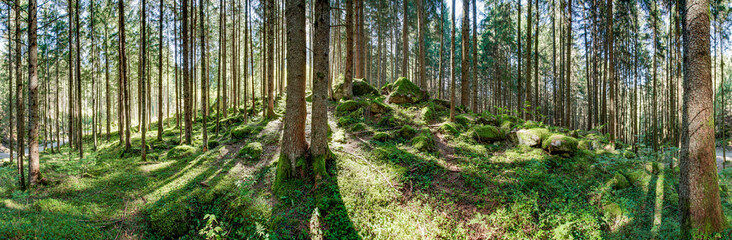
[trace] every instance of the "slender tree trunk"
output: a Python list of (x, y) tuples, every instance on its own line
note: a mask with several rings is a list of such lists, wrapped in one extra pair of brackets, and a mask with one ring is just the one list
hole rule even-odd
[(273, 0), (265, 0), (265, 8), (267, 13), (266, 22), (267, 27), (265, 32), (266, 38), (266, 56), (267, 66), (266, 72), (267, 86), (267, 101), (268, 101), (266, 118), (275, 118), (274, 107), (274, 80), (275, 82), (274, 73), (275, 62), (274, 49), (275, 33), (273, 28), (275, 25), (275, 16), (274, 12), (276, 7)]
[(443, 1), (439, 1), (439, 6), (440, 10), (439, 21), (438, 20), (440, 30), (439, 35), (440, 40), (438, 62), (438, 80), (439, 78), (438, 85), (439, 83), (438, 90), (438, 99), (443, 99), (443, 93), (444, 95), (443, 89), (444, 85), (443, 80), (443, 52), (444, 48), (443, 44), (444, 36), (444, 10), (445, 12), (444, 5)]
[(37, 70), (38, 66), (37, 59), (38, 52), (37, 35), (37, 6), (35, 0), (28, 0), (28, 20), (29, 24), (28, 29), (28, 35), (29, 47), (28, 51), (29, 67), (29, 104), (29, 162), (29, 184), (33, 186), (37, 185), (40, 180), (39, 143), (38, 137), (39, 125), (38, 89), (38, 74)]
[(209, 101), (208, 96), (209, 91), (208, 66), (207, 61), (208, 61), (207, 38), (206, 26), (205, 22), (204, 13), (205, 4), (203, 0), (199, 0), (199, 14), (200, 18), (199, 25), (200, 29), (199, 29), (201, 49), (201, 82), (202, 92), (201, 96), (202, 110), (203, 115), (202, 120), (202, 132), (203, 138), (202, 142), (203, 148), (203, 152), (208, 152), (208, 113), (209, 109), (208, 105)]
[(342, 88), (344, 99), (351, 99), (353, 95), (352, 88), (352, 81), (353, 75), (352, 71), (354, 63), (354, 59), (353, 52), (354, 48), (353, 33), (353, 0), (346, 0), (346, 49), (346, 63), (345, 67), (344, 80)]
[(416, 0), (417, 6), (418, 24), (418, 34), (419, 54), (418, 59), (419, 71), (418, 82), (422, 90), (426, 90), (427, 85), (426, 84), (426, 73), (425, 54), (426, 48), (425, 50), (424, 29), (424, 6), (423, 0)]
[(159, 13), (159, 29), (158, 62), (158, 121), (157, 126), (158, 130), (157, 133), (157, 137), (158, 141), (162, 141), (163, 129), (163, 63), (162, 59), (163, 53), (163, 33), (164, 11), (164, 4), (163, 0), (160, 0)]
[(20, 1), (16, 1), (14, 5), (15, 19), (15, 49), (16, 51), (15, 56), (16, 90), (16, 101), (17, 117), (16, 121), (18, 158), (17, 158), (19, 177), (20, 188), (25, 191), (26, 187), (25, 175), (23, 166), (24, 150), (25, 149), (24, 144), (25, 133), (24, 126), (25, 122), (23, 102), (23, 80), (20, 73), (21, 67), (21, 43), (20, 39), (21, 34), (20, 29)]
[(141, 60), (139, 66), (139, 80), (142, 86), (141, 91), (140, 99), (141, 113), (141, 161), (144, 162), (146, 161), (147, 144), (146, 145), (147, 122), (147, 109), (146, 105), (148, 100), (147, 95), (148, 88), (145, 81), (148, 81), (146, 68), (147, 62), (147, 15), (146, 0), (141, 0), (142, 7), (141, 12), (140, 36), (141, 50)]
[(652, 65), (652, 81), (653, 87), (652, 92), (653, 98), (652, 102), (653, 106), (651, 110), (652, 112), (652, 122), (651, 120), (652, 128), (652, 143), (654, 152), (658, 152), (657, 119), (657, 75), (657, 60), (656, 56), (657, 50), (657, 8), (657, 3), (654, 3), (653, 15), (651, 14), (652, 19), (653, 37), (653, 42)]
[(517, 71), (518, 76), (517, 83), (518, 81), (517, 92), (517, 97), (518, 103), (516, 107), (517, 113), (519, 114), (519, 118), (523, 116), (522, 111), (523, 113), (523, 83), (522, 72), (523, 74), (522, 67), (522, 41), (521, 25), (522, 11), (521, 0), (517, 0), (517, 7), (518, 13), (517, 18), (517, 36), (516, 34), (518, 49), (517, 55), (518, 57), (518, 63), (517, 61), (518, 69), (518, 73)]
[(712, 92), (710, 68), (709, 2), (705, 0), (688, 0), (680, 7), (683, 16), (684, 36), (684, 88), (682, 144), (680, 160), (679, 202), (681, 233), (681, 238), (691, 238), (692, 229), (707, 234), (722, 231), (726, 224), (722, 215), (715, 157), (714, 129), (712, 112)]
[(523, 113), (523, 119), (529, 119), (529, 113), (532, 106), (526, 106), (532, 102), (531, 96), (532, 82), (532, 68), (531, 64), (532, 56), (531, 58), (532, 44), (532, 30), (531, 32), (532, 24), (532, 0), (528, 0), (527, 23), (526, 32), (526, 36), (527, 44), (525, 57), (526, 59), (526, 77), (525, 102), (519, 102)]
[(607, 0), (607, 16), (608, 20), (607, 31), (607, 39), (609, 47), (608, 50), (609, 55), (608, 56), (609, 60), (608, 61), (609, 75), (608, 79), (610, 88), (609, 99), (609, 133), (609, 138), (610, 144), (614, 144), (615, 142), (617, 126), (616, 125), (615, 100), (615, 94), (616, 90), (615, 88), (614, 49), (613, 26), (613, 0)]
[(82, 121), (83, 117), (82, 104), (82, 100), (81, 71), (80, 36), (80, 9), (79, 11), (80, 5), (79, 0), (75, 1), (75, 32), (76, 30), (74, 45), (76, 49), (77, 56), (76, 61), (75, 76), (76, 84), (77, 92), (76, 90), (77, 108), (77, 140), (78, 144), (79, 158), (82, 159), (83, 157), (83, 126)]
[(478, 60), (477, 49), (478, 48), (477, 41), (477, 7), (476, 0), (472, 0), (473, 16), (473, 39), (472, 50), (473, 54), (472, 71), (473, 86), (472, 101), (473, 99), (472, 106), (472, 111), (476, 113), (478, 112), (478, 90), (479, 86), (478, 81), (478, 73), (477, 64)]
[(455, 76), (455, 35), (456, 31), (455, 14), (455, 0), (452, 0), (452, 9), (451, 22), (452, 26), (451, 33), (451, 61), (450, 65), (451, 70), (450, 97), (450, 121), (454, 123), (455, 111), (455, 81), (456, 83)]
[(404, 0), (403, 5), (402, 40), (402, 59), (401, 76), (408, 77), (409, 48), (408, 43), (408, 0)]
[(188, 0), (184, 0), (182, 6), (182, 37), (183, 71), (182, 69), (183, 75), (182, 83), (183, 81), (184, 109), (185, 138), (184, 143), (191, 145), (192, 129), (193, 106), (190, 76), (190, 49), (189, 27), (190, 21), (189, 17)]
[[(14, 114), (13, 107), (13, 84), (18, 80), (14, 78), (14, 60), (13, 56), (14, 40), (9, 40), (14, 38), (13, 32), (14, 34), (11, 18), (14, 19), (14, 14), (18, 14), (16, 4), (8, 2), (8, 5), (11, 5), (9, 13), (6, 24), (8, 28), (7, 32), (8, 44), (8, 73), (9, 71), (8, 80), (8, 114), (7, 114), (9, 123), (8, 127), (9, 133), (9, 158), (11, 162), (15, 159), (13, 153), (14, 147), (16, 139), (15, 138), (16, 135), (14, 131), (15, 127), (13, 121)], [(23, 185), (24, 182), (22, 176), (19, 179), (19, 185)], [(18, 168), (19, 175), (22, 169), (23, 168)], [(58, 108), (57, 111), (57, 116), (56, 118), (58, 122)], [(56, 38), (57, 42), (58, 44), (58, 38)]]
[[(330, 79), (329, 64), (330, 28), (330, 8), (328, 0), (315, 0), (315, 15), (313, 47), (313, 57), (314, 71), (312, 105), (312, 118), (311, 154), (313, 157), (313, 167), (316, 180), (327, 175), (324, 168), (326, 159), (330, 157), (330, 153), (328, 145), (328, 118), (327, 114), (328, 96), (328, 79)], [(288, 46), (296, 39), (288, 37)], [(302, 39), (300, 44), (304, 45), (304, 39)], [(288, 19), (292, 16), (288, 14)], [(296, 43), (293, 47), (297, 46)]]
[(470, 37), (469, 32), (470, 20), (469, 16), (470, 10), (469, 6), (470, 0), (463, 0), (463, 14), (461, 40), (462, 40), (461, 47), (461, 100), (460, 104), (463, 109), (468, 109), (470, 105), (470, 97), (469, 93), (470, 83), (469, 68), (470, 70), (469, 59), (469, 41)]

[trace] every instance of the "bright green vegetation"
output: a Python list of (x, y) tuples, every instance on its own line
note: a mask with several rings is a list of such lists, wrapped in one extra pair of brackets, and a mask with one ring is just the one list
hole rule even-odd
[[(139, 134), (133, 138), (133, 149), (127, 153), (116, 141), (100, 144), (98, 151), (88, 151), (82, 160), (66, 148), (59, 154), (42, 153), (41, 167), (47, 184), (26, 192), (17, 191), (13, 166), (0, 166), (0, 220), (0, 238), (79, 239), (113, 239), (121, 236), (158, 239), (169, 238), (201, 239), (213, 235), (236, 239), (324, 237), (328, 239), (452, 239), (479, 238), (522, 239), (647, 239), (653, 236), (662, 239), (678, 239), (678, 167), (669, 168), (668, 163), (676, 160), (670, 149), (656, 157), (643, 147), (635, 153), (620, 145), (618, 150), (605, 147), (605, 136), (592, 132), (563, 130), (502, 115), (461, 113), (458, 123), (444, 122), (447, 113), (440, 103), (431, 100), (415, 104), (385, 104), (375, 96), (330, 105), (333, 110), (354, 101), (356, 107), (330, 116), (333, 138), (330, 144), (335, 159), (326, 161), (324, 179), (317, 186), (312, 182), (291, 182), (281, 185), (276, 193), (273, 189), (282, 120), (249, 119), (247, 125), (237, 117), (230, 118), (209, 151), (201, 153), (200, 122), (196, 122), (193, 145), (179, 145), (178, 129), (165, 129), (163, 141), (155, 141), (155, 130), (148, 136), (151, 156), (147, 162), (139, 162)], [(724, 213), (732, 219), (732, 170), (723, 170), (720, 174)], [(372, 102), (379, 102), (391, 110), (373, 114)], [(425, 112), (434, 111), (435, 116), (424, 120)], [(354, 121), (340, 121), (345, 117)]]

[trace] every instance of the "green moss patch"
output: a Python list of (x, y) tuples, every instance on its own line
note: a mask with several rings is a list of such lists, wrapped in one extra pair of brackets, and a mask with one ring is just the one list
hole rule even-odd
[(168, 151), (167, 156), (170, 159), (176, 159), (183, 158), (191, 156), (196, 153), (197, 149), (197, 148), (194, 147), (189, 145), (179, 145), (181, 146), (177, 146), (172, 149)]
[(404, 77), (400, 77), (391, 87), (391, 91), (388, 98), (389, 103), (398, 104), (416, 103), (427, 99), (427, 94), (424, 92), (416, 85)]
[(560, 154), (567, 153), (571, 154), (576, 152), (578, 149), (578, 142), (575, 138), (567, 136), (560, 134), (555, 134), (548, 137), (544, 140), (542, 144), (542, 148), (552, 154)]
[(242, 147), (238, 153), (238, 157), (248, 159), (254, 160), (258, 160), (263, 152), (263, 148), (261, 143), (257, 142), (251, 142)]

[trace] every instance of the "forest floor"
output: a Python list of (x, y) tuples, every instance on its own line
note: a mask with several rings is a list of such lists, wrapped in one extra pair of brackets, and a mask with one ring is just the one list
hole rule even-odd
[[(27, 191), (19, 191), (12, 163), (0, 164), (0, 239), (206, 239), (220, 236), (231, 239), (299, 238), (334, 239), (678, 239), (678, 168), (669, 169), (664, 163), (673, 160), (670, 154), (662, 154), (657, 163), (649, 149), (628, 150), (586, 146), (571, 154), (553, 155), (542, 149), (519, 145), (509, 139), (485, 142), (475, 140), (475, 129), (484, 126), (479, 120), (488, 115), (464, 114), (456, 118), (456, 124), (447, 123), (447, 109), (438, 100), (406, 105), (389, 104), (387, 113), (375, 114), (367, 102), (384, 99), (363, 97), (357, 110), (339, 111), (335, 108), (348, 103), (331, 104), (329, 114), (332, 136), (330, 147), (336, 157), (327, 164), (329, 177), (319, 186), (307, 181), (290, 184), (277, 193), (272, 192), (282, 128), (281, 118), (265, 120), (255, 116), (245, 123), (240, 113), (221, 120), (220, 133), (215, 136), (215, 121), (209, 121), (210, 151), (201, 153), (201, 119), (196, 119), (192, 145), (180, 145), (179, 128), (165, 128), (161, 141), (156, 139), (157, 130), (148, 131), (149, 152), (147, 162), (140, 161), (140, 133), (133, 134), (131, 151), (125, 151), (115, 132), (109, 141), (102, 140), (96, 150), (87, 142), (84, 158), (79, 159), (75, 151), (64, 146), (59, 153), (41, 152), (41, 167), (45, 184)], [(579, 133), (500, 115), (492, 117), (512, 129), (544, 127), (553, 132), (575, 135), (580, 142), (590, 139), (591, 133)], [(732, 198), (727, 189), (732, 186), (732, 169), (720, 172), (724, 214), (732, 220)], [(277, 113), (282, 116), (284, 101), (279, 101)], [(602, 145), (601, 137), (592, 140)]]

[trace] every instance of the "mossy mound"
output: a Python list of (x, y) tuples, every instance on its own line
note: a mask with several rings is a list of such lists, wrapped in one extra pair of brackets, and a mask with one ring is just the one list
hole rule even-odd
[(629, 181), (627, 179), (623, 174), (619, 173), (616, 172), (614, 176), (611, 180), (609, 184), (615, 189), (624, 189), (629, 187), (630, 185)]
[(418, 135), (412, 139), (412, 144), (413, 148), (421, 152), (431, 152), (435, 150), (435, 143), (432, 135), (429, 129), (425, 128), (423, 128), (422, 130), (421, 128), (419, 135)]
[(456, 127), (455, 124), (448, 122), (446, 122), (441, 125), (439, 129), (443, 134), (446, 134), (457, 135), (459, 132)]
[(637, 157), (637, 156), (634, 152), (630, 151), (627, 151), (627, 150), (623, 152), (623, 157), (627, 158), (628, 159), (633, 159)]
[(263, 148), (261, 143), (257, 142), (252, 142), (247, 144), (238, 152), (238, 156), (241, 158), (249, 159), (254, 160), (258, 160), (263, 152)]
[(376, 95), (380, 95), (378, 90), (363, 79), (354, 79), (352, 87), (352, 89), (354, 96)]
[(362, 123), (358, 123), (354, 125), (351, 129), (352, 132), (356, 132), (365, 130), (366, 129), (366, 125)]
[(375, 114), (383, 114), (391, 111), (393, 109), (388, 105), (379, 100), (372, 100), (369, 106), (371, 112)]
[(495, 116), (489, 113), (484, 113), (482, 114), (481, 114), (475, 119), (476, 123), (484, 125), (490, 125), (494, 126), (498, 125), (498, 118)]
[(465, 127), (469, 126), (472, 122), (468, 115), (464, 114), (462, 114), (454, 117), (454, 122), (464, 127)]
[(218, 147), (220, 145), (219, 141), (214, 139), (210, 139), (209, 141), (208, 139), (208, 147), (212, 149)]
[(578, 148), (578, 142), (575, 138), (560, 134), (555, 134), (548, 137), (544, 140), (543, 139), (542, 148), (547, 151), (551, 154), (563, 154), (565, 153), (572, 154), (576, 152)]
[(342, 115), (361, 108), (366, 104), (362, 101), (354, 100), (348, 100), (346, 101), (342, 101), (336, 108), (336, 113)]
[(518, 144), (521, 145), (532, 147), (540, 146), (542, 144), (542, 140), (550, 135), (549, 129), (544, 128), (533, 128), (529, 129), (522, 129), (515, 132), (516, 139), (515, 139)]
[(179, 145), (168, 151), (167, 156), (168, 158), (175, 159), (183, 158), (188, 157), (194, 154), (197, 150), (198, 149), (194, 147), (189, 145)]
[(399, 130), (399, 134), (402, 138), (409, 139), (413, 137), (416, 133), (415, 129), (413, 128), (409, 125), (405, 125)]
[(340, 117), (337, 121), (337, 125), (340, 126), (347, 126), (358, 122), (357, 120), (352, 118), (348, 116), (343, 116), (345, 117)]
[(260, 126), (250, 125), (243, 125), (235, 128), (231, 130), (231, 134), (232, 138), (240, 140), (257, 133), (263, 129), (264, 128)]
[(151, 229), (158, 234), (166, 238), (173, 239), (182, 236), (188, 232), (188, 226), (187, 222), (188, 218), (188, 207), (185, 201), (181, 199), (172, 200), (165, 198), (155, 203), (148, 211), (148, 217)]
[(506, 135), (497, 128), (493, 126), (478, 126), (474, 128), (475, 132), (474, 135), (474, 139), (480, 142), (492, 142), (504, 140), (506, 139)]
[(381, 142), (385, 142), (390, 140), (391, 139), (391, 135), (389, 133), (385, 132), (378, 132), (374, 134), (373, 139), (373, 140)]
[(391, 91), (387, 100), (390, 103), (397, 104), (401, 104), (416, 103), (427, 99), (427, 93), (422, 91), (419, 87), (404, 77), (400, 77), (397, 81), (393, 83), (391, 87)]

